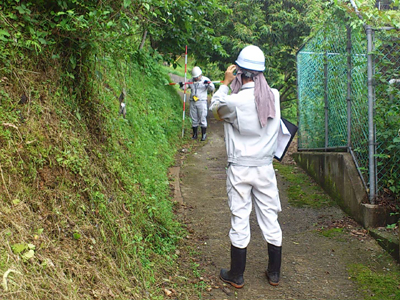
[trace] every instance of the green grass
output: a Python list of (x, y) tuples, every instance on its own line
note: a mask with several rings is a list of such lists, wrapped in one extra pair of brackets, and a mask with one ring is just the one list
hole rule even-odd
[(352, 280), (356, 282), (359, 287), (360, 292), (363, 294), (365, 300), (377, 300), (396, 299), (400, 299), (400, 272), (397, 270), (373, 271), (368, 267), (364, 265), (360, 264), (353, 264), (349, 266), (349, 272), (351, 276)]
[(322, 188), (318, 185), (302, 170), (298, 167), (294, 165), (286, 165), (278, 163), (274, 163), (274, 167), (278, 170), (278, 174), (283, 177), (288, 185), (287, 190), (288, 199), (290, 204), (296, 207), (305, 207), (318, 208), (335, 205), (335, 202), (324, 192)]
[(184, 70), (183, 72), (180, 70), (173, 69), (172, 67), (163, 66), (163, 67), (166, 71), (175, 75), (177, 75), (181, 77), (184, 77), (185, 73), (184, 75)]

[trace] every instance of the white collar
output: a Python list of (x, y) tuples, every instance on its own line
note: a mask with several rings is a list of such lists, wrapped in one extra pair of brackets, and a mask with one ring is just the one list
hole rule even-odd
[(242, 85), (241, 90), (246, 89), (250, 89), (255, 87), (255, 83), (253, 80), (252, 82), (248, 82), (248, 83)]

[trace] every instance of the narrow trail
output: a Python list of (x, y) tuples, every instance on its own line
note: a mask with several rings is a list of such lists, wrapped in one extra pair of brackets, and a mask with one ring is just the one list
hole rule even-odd
[[(236, 289), (224, 284), (218, 279), (220, 268), (230, 266), (230, 244), (228, 233), (230, 226), (230, 214), (227, 202), (226, 189), (226, 156), (224, 140), (223, 123), (215, 120), (209, 113), (208, 137), (205, 142), (198, 141), (192, 152), (186, 154), (180, 169), (180, 189), (185, 209), (185, 218), (192, 235), (190, 242), (195, 250), (193, 255), (199, 266), (203, 280), (209, 288), (204, 291), (200, 299), (212, 299), (216, 300), (233, 299), (253, 300), (260, 299), (363, 299), (356, 286), (349, 276), (347, 268), (351, 263), (362, 263), (373, 268), (380, 268), (378, 258), (385, 253), (375, 241), (367, 235), (350, 234), (351, 230), (331, 239), (316, 232), (317, 226), (346, 219), (345, 214), (337, 207), (318, 209), (293, 207), (288, 203), (285, 180), (277, 173), (278, 183), (282, 205), (282, 211), (278, 217), (283, 231), (283, 254), (280, 286), (276, 287), (269, 285), (264, 274), (267, 264), (267, 246), (262, 237), (253, 212), (251, 216), (251, 230), (252, 235), (248, 250), (246, 270), (244, 275), (245, 285), (242, 289)], [(354, 231), (362, 228), (354, 223)]]

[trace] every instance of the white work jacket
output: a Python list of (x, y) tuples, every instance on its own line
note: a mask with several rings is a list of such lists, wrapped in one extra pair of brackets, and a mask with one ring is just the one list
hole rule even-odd
[(202, 76), (201, 80), (195, 83), (194, 78), (190, 78), (189, 82), (193, 82), (193, 84), (188, 84), (187, 88), (190, 88), (191, 90), (190, 100), (194, 100), (192, 96), (197, 96), (199, 101), (207, 101), (207, 92), (211, 92), (214, 91), (215, 87), (213, 83), (208, 84), (204, 84), (204, 81), (211, 81), (208, 77)]
[(225, 121), (224, 125), (226, 149), (228, 158), (228, 162), (238, 165), (247, 166), (261, 166), (271, 164), (277, 147), (277, 139), (280, 126), (280, 99), (278, 90), (272, 89), (275, 99), (275, 106), (276, 114), (274, 119), (269, 118), (265, 127), (261, 127), (258, 117), (254, 94), (254, 82), (250, 82), (243, 85), (239, 93), (228, 95), (229, 88), (225, 85), (221, 85), (217, 92), (212, 97), (210, 108), (216, 118)]

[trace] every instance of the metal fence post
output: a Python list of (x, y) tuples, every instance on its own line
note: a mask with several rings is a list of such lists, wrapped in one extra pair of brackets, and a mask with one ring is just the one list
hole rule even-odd
[(329, 131), (328, 124), (328, 54), (326, 49), (325, 53), (324, 62), (324, 96), (325, 108), (324, 106), (325, 112), (325, 150), (326, 152), (329, 145), (329, 135), (328, 129)]
[(351, 55), (352, 53), (351, 28), (348, 24), (347, 27), (347, 79), (347, 151), (350, 152), (351, 144), (351, 111), (352, 89), (351, 91), (352, 83), (352, 59)]
[(297, 122), (299, 130), (298, 130), (297, 134), (298, 136), (297, 141), (298, 141), (297, 145), (297, 149), (298, 151), (300, 147), (301, 148), (302, 137), (302, 133), (301, 126), (302, 126), (300, 118), (300, 109), (299, 111), (300, 105), (301, 94), (300, 89), (300, 73), (300, 69), (298, 66), (298, 53), (296, 54), (297, 78), (296, 82), (297, 94), (297, 111), (296, 109), (297, 117)]
[(376, 190), (375, 181), (376, 183), (375, 162), (375, 149), (374, 110), (374, 99), (373, 64), (373, 52), (372, 30), (371, 26), (367, 25), (366, 27), (367, 41), (367, 64), (368, 86), (368, 119), (369, 139), (368, 143), (369, 147), (369, 199), (371, 204), (374, 204), (375, 200)]

